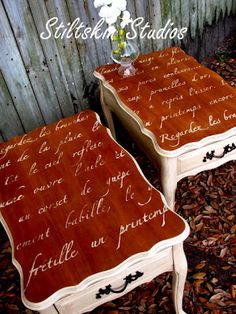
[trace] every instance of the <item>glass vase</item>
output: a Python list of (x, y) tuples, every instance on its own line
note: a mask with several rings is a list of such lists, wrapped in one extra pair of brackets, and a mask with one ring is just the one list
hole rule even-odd
[(134, 66), (133, 64), (139, 55), (139, 49), (137, 45), (132, 41), (126, 39), (123, 43), (122, 48), (112, 50), (111, 57), (113, 61), (121, 65), (118, 69), (118, 73), (123, 77), (127, 77), (130, 76), (135, 75), (136, 71), (137, 71)]

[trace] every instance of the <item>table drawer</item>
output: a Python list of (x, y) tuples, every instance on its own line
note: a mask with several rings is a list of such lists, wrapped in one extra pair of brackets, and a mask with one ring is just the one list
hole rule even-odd
[(212, 144), (206, 146), (199, 149), (196, 149), (183, 155), (178, 158), (178, 174), (180, 175), (195, 169), (199, 172), (202, 170), (213, 168), (218, 166), (230, 160), (234, 159), (233, 156), (236, 155), (236, 136), (232, 136), (224, 140), (216, 142)]
[[(55, 307), (60, 314), (76, 313), (77, 314), (87, 312), (100, 305), (116, 298), (120, 297), (138, 286), (153, 279), (155, 277), (164, 272), (173, 270), (172, 248), (171, 247), (160, 252), (155, 256), (141, 260), (129, 267), (125, 267), (122, 271), (114, 271), (114, 275), (106, 279), (102, 279), (81, 291), (70, 295), (67, 297), (63, 298), (55, 303)], [(128, 281), (126, 280), (128, 275)]]

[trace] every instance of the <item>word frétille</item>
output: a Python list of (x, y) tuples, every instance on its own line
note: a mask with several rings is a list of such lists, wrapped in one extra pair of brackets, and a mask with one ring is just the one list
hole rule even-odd
[[(86, 26), (80, 18), (77, 18), (71, 23), (64, 24), (63, 22), (60, 22), (58, 17), (53, 17), (47, 21), (45, 25), (46, 30), (45, 32), (41, 32), (40, 37), (45, 40), (49, 39), (53, 36), (55, 39), (62, 38), (60, 39), (73, 37), (76, 39), (81, 39), (85, 40), (94, 38), (99, 39), (110, 38), (113, 34), (109, 28), (104, 29), (103, 25), (106, 23), (104, 18), (100, 19), (97, 23), (93, 28)], [(169, 19), (163, 28), (157, 29), (152, 29), (150, 23), (145, 21), (143, 17), (138, 17), (130, 23), (130, 29), (127, 33), (127, 39), (134, 39), (138, 37), (142, 39), (146, 38), (155, 40), (158, 39), (172, 39), (177, 38), (180, 40), (182, 40), (187, 32), (188, 28), (184, 27), (180, 29), (176, 27), (174, 27), (174, 23)]]

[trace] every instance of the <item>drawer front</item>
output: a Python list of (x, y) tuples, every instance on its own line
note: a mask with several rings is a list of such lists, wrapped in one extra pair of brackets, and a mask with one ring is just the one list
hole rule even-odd
[(114, 275), (105, 280), (103, 279), (79, 292), (70, 295), (56, 302), (55, 305), (60, 314), (77, 314), (89, 311), (100, 305), (112, 300), (120, 297), (133, 289), (142, 283), (150, 281), (159, 274), (173, 269), (172, 248), (168, 248), (154, 256), (137, 263), (132, 266), (127, 268), (120, 272), (114, 272)]
[(181, 177), (184, 177), (180, 175), (190, 171), (196, 170), (196, 172), (216, 167), (228, 161), (233, 159), (236, 155), (236, 135), (229, 138), (221, 141), (219, 141), (214, 143), (187, 153), (179, 157), (178, 158), (178, 175)]

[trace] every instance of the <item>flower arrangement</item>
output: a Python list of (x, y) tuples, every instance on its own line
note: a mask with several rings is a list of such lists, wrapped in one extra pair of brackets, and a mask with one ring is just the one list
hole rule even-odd
[(126, 29), (125, 29), (128, 24), (132, 22), (130, 13), (127, 9), (127, 0), (95, 0), (94, 3), (95, 8), (100, 8), (99, 15), (102, 19), (103, 18), (108, 25), (108, 30), (112, 37), (112, 41), (117, 44), (115, 49), (113, 50), (113, 54), (116, 55), (117, 59), (121, 58), (123, 53), (124, 48), (127, 41), (126, 34)]

